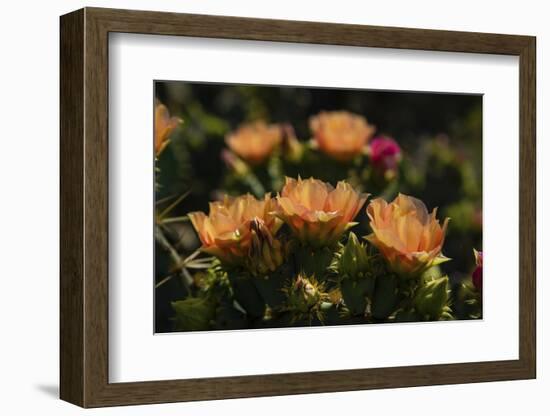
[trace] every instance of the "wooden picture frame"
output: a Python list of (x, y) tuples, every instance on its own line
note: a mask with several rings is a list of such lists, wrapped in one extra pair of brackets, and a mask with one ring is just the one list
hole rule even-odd
[[(61, 175), (60, 362), (60, 395), (62, 399), (83, 407), (93, 407), (342, 391), (536, 378), (535, 269), (536, 236), (535, 61), (535, 37), (521, 36), (274, 20), (91, 8), (84, 8), (61, 17)], [(108, 374), (108, 106), (108, 35), (113, 32), (269, 41), (511, 55), (519, 56), (520, 84), (520, 180), (519, 359), (515, 360), (298, 373), (126, 383), (109, 383)]]

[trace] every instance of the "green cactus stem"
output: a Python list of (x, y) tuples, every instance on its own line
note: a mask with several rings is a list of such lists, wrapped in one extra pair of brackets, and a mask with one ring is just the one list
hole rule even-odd
[(247, 327), (247, 322), (245, 314), (235, 308), (231, 304), (225, 303), (216, 308), (215, 321), (213, 325), (213, 329), (223, 330), (236, 329), (243, 329)]
[(284, 289), (289, 277), (287, 276), (292, 275), (292, 268), (289, 263), (285, 263), (274, 272), (261, 276), (257, 276), (252, 279), (258, 292), (266, 304), (272, 309), (279, 310), (283, 305), (286, 299), (286, 295)]
[(239, 304), (246, 312), (249, 317), (253, 319), (257, 318), (261, 318), (264, 316), (266, 305), (263, 299), (258, 291), (254, 282), (254, 277), (246, 273), (235, 271), (228, 271), (228, 277), (231, 284), (234, 297)]
[(421, 286), (417, 290), (414, 300), (415, 307), (419, 315), (425, 320), (436, 320), (449, 318), (450, 309), (448, 306), (449, 296), (448, 279), (447, 275), (439, 278), (427, 281)]
[(327, 275), (329, 267), (334, 257), (334, 250), (328, 247), (314, 248), (296, 243), (290, 249), (294, 255), (297, 272), (309, 276), (315, 276), (316, 279), (320, 281), (324, 280)]
[(383, 275), (377, 275), (371, 311), (373, 317), (378, 320), (385, 320), (395, 311), (400, 299), (398, 276), (392, 273), (388, 273)]
[(347, 242), (331, 266), (332, 270), (338, 275), (340, 289), (346, 306), (351, 315), (368, 315), (370, 311), (367, 310), (370, 304), (374, 290), (375, 280), (372, 272), (369, 255), (367, 254), (366, 245), (360, 243), (354, 232), (350, 232)]
[(365, 277), (364, 279), (358, 280), (350, 278), (345, 278), (340, 281), (340, 287), (344, 302), (351, 315), (359, 315), (363, 316), (369, 314), (368, 307), (370, 303), (368, 295), (370, 294), (374, 286), (374, 279), (370, 277)]

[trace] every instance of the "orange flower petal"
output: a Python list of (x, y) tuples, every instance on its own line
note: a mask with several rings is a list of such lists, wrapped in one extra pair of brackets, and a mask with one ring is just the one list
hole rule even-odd
[(276, 202), (267, 194), (263, 200), (258, 200), (247, 194), (236, 198), (227, 196), (221, 201), (211, 202), (208, 216), (201, 212), (197, 212), (188, 214), (192, 224), (198, 234), (203, 245), (202, 250), (216, 256), (222, 260), (231, 263), (244, 262), (246, 256), (251, 243), (251, 221), (261, 221), (265, 233), (270, 233), (273, 237), (280, 227), (282, 221), (275, 217)]
[(357, 214), (365, 202), (368, 195), (357, 193), (348, 183), (340, 182), (335, 189), (330, 184), (311, 178), (307, 180), (286, 178), (285, 185), (277, 199), (280, 209), (277, 215), (289, 225), (294, 233), (302, 242), (317, 246), (330, 245), (337, 241)]
[(429, 214), (424, 203), (418, 199), (400, 194), (389, 204), (381, 199), (372, 200), (367, 208), (367, 212), (373, 233), (366, 239), (376, 246), (388, 261), (391, 267), (397, 272), (405, 274), (416, 274), (434, 264), (441, 255), (442, 248), (449, 218), (445, 220), (442, 228), (436, 218), (436, 210)]
[(281, 143), (283, 138), (283, 131), (281, 126), (277, 125), (267, 125), (265, 122), (259, 121), (258, 122), (247, 124), (239, 127), (236, 131), (229, 134), (226, 138), (226, 143), (231, 150), (246, 161), (252, 164), (259, 164), (265, 161)]
[(310, 128), (313, 133), (313, 136), (320, 150), (337, 160), (345, 162), (362, 153), (365, 146), (374, 132), (374, 127), (368, 124), (365, 118), (348, 112), (340, 111), (334, 112), (322, 112), (316, 116), (310, 119)]

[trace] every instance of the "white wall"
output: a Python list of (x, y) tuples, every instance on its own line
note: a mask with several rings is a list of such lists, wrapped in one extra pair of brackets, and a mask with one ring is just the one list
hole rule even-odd
[(223, 3), (215, 0), (169, 0), (81, 1), (57, 0), (33, 2), (18, 0), (3, 2), (0, 14), (1, 45), (0, 136), (2, 141), (0, 171), (2, 198), (0, 205), (0, 301), (2, 329), (0, 347), (0, 407), (2, 414), (42, 414), (65, 415), (83, 412), (78, 408), (57, 400), (58, 370), (58, 89), (58, 16), (84, 5), (304, 20), (537, 35), (538, 153), (538, 303), (539, 359), (537, 380), (345, 393), (312, 395), (149, 406), (88, 411), (87, 414), (177, 414), (181, 415), (232, 414), (297, 414), (301, 412), (331, 414), (405, 414), (412, 415), (517, 414), (544, 415), (550, 412), (550, 363), (544, 354), (550, 332), (547, 325), (543, 333), (543, 321), (549, 316), (542, 300), (550, 300), (549, 286), (544, 281), (550, 262), (543, 258), (543, 244), (549, 244), (550, 223), (543, 218), (543, 212), (550, 209), (549, 191), (543, 192), (543, 184), (550, 173), (543, 163), (550, 160), (549, 133), (543, 129), (545, 103), (550, 101), (549, 79), (550, 31), (545, 2), (532, 0), (514, 1), (463, 1), (455, 2), (402, 0), (381, 2), (342, 0), (335, 2), (280, 0), (270, 2), (237, 0)]

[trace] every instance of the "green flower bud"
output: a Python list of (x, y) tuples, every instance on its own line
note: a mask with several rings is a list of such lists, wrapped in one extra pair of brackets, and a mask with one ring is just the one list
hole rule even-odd
[(338, 258), (335, 270), (338, 274), (340, 278), (339, 283), (345, 304), (352, 316), (363, 316), (368, 313), (370, 298), (372, 298), (375, 281), (371, 268), (370, 259), (367, 253), (365, 245), (361, 243), (354, 233), (350, 231), (346, 244), (343, 248)]
[(362, 278), (369, 267), (369, 257), (367, 253), (365, 245), (361, 244), (356, 236), (353, 232), (350, 231), (347, 242), (338, 261), (338, 270), (341, 277)]
[(305, 278), (299, 276), (296, 280), (294, 287), (294, 291), (290, 298), (294, 300), (294, 304), (301, 310), (307, 311), (310, 308), (318, 303), (321, 297), (321, 295), (318, 286), (311, 281)]
[(448, 276), (443, 276), (443, 277), (425, 282), (423, 286), (418, 289), (414, 299), (414, 302), (417, 312), (427, 320), (437, 320), (441, 318), (444, 312), (446, 312), (449, 294), (448, 285)]
[(320, 283), (313, 277), (308, 278), (302, 275), (298, 275), (294, 281), (287, 287), (284, 290), (287, 296), (287, 310), (293, 314), (294, 321), (305, 319), (310, 321), (315, 317), (322, 321), (322, 310), (323, 304), (330, 301), (330, 297), (325, 291), (324, 283)]

